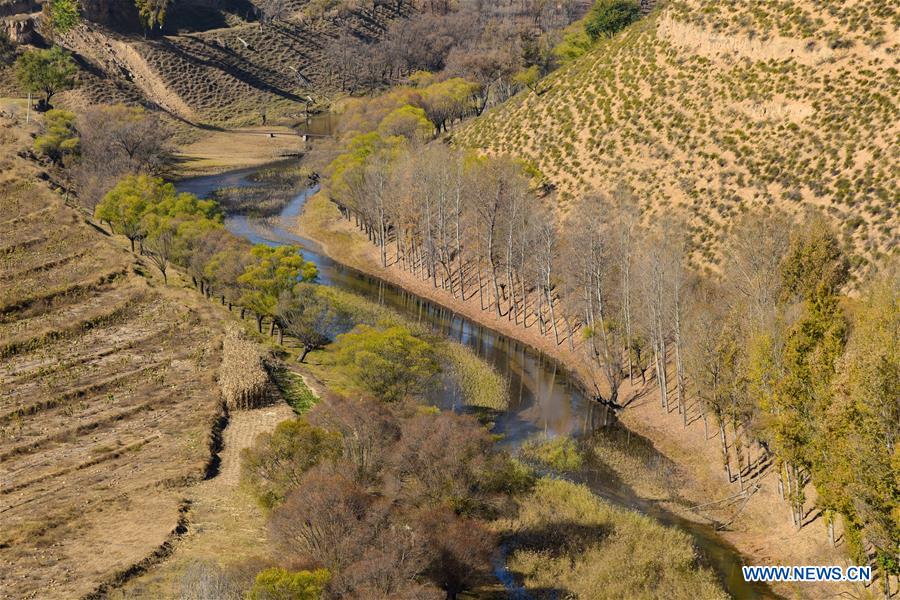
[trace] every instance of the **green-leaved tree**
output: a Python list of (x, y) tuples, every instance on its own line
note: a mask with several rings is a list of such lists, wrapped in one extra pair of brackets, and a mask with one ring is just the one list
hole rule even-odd
[(78, 25), (81, 19), (80, 10), (78, 0), (53, 0), (49, 5), (49, 12), (53, 32), (56, 33), (64, 34), (71, 30)]
[(53, 96), (60, 92), (74, 87), (77, 68), (70, 54), (57, 45), (49, 49), (33, 50), (23, 54), (16, 60), (16, 75), (19, 82), (25, 89), (40, 96), (39, 102), (37, 106), (38, 110), (48, 110), (53, 107), (50, 102)]
[(251, 250), (252, 260), (238, 280), (244, 290), (240, 300), (241, 305), (255, 313), (258, 330), (262, 334), (262, 321), (265, 316), (274, 317), (279, 299), (283, 294), (289, 292), (298, 281), (314, 281), (318, 274), (316, 266), (311, 262), (305, 260), (298, 248), (291, 246), (270, 247), (260, 243)]
[(403, 326), (395, 326), (382, 329), (361, 325), (351, 332), (338, 337), (333, 355), (335, 363), (343, 368), (350, 379), (352, 386), (362, 392), (370, 394), (385, 402), (395, 402), (415, 394), (422, 393), (431, 379), (439, 370), (434, 348), (430, 343), (416, 336)]
[(637, 2), (633, 0), (597, 0), (586, 19), (585, 30), (592, 40), (596, 40), (602, 37), (611, 37), (635, 21), (640, 17), (640, 8)]

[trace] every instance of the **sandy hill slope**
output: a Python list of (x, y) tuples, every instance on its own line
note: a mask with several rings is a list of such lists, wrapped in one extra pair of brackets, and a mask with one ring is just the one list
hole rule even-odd
[(457, 143), (531, 159), (558, 189), (563, 210), (579, 194), (589, 190), (612, 191), (621, 181), (635, 188), (652, 220), (674, 204), (688, 213), (694, 226), (697, 255), (703, 262), (716, 263), (717, 240), (735, 216), (753, 205), (776, 205), (801, 215), (805, 206), (818, 206), (831, 216), (853, 246), (861, 271), (882, 253), (897, 249), (900, 190), (900, 130), (898, 58), (898, 4), (885, 0), (720, 3), (710, 0), (671, 0), (612, 40), (600, 42), (590, 53), (548, 77), (536, 92), (523, 93), (455, 133)]
[(79, 598), (112, 580), (159, 549), (186, 514), (189, 484), (203, 479), (210, 464), (212, 433), (222, 411), (214, 373), (220, 361), (221, 316), (211, 305), (173, 280), (168, 287), (118, 239), (101, 234), (42, 181), (48, 175), (17, 153), (31, 141), (21, 124), (0, 116), (0, 522), (0, 598)]

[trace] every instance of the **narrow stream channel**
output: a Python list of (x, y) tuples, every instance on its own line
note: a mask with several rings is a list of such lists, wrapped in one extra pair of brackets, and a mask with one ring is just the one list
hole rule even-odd
[[(290, 232), (291, 226), (316, 188), (309, 188), (292, 198), (277, 217), (262, 220), (241, 215), (227, 215), (225, 225), (233, 233), (255, 243), (273, 245), (294, 244), (303, 248), (304, 257), (315, 263), (319, 270), (319, 283), (350, 291), (392, 308), (404, 315), (470, 347), (508, 378), (511, 398), (509, 408), (496, 419), (494, 432), (504, 436), (502, 443), (514, 450), (536, 435), (587, 435), (602, 421), (602, 408), (588, 398), (562, 365), (536, 350), (471, 321), (451, 311), (384, 281), (340, 264), (327, 257), (318, 244)], [(738, 599), (777, 598), (765, 585), (744, 583), (740, 568), (746, 562), (738, 551), (721, 539), (712, 528), (678, 517), (655, 504), (639, 499), (631, 490), (620, 485), (614, 488), (602, 481), (585, 481), (594, 492), (615, 504), (645, 513), (663, 523), (683, 530), (692, 536), (704, 562), (715, 570), (729, 594)], [(176, 184), (179, 191), (207, 197), (218, 189), (261, 185), (247, 178), (271, 165), (219, 174), (185, 179)], [(525, 597), (518, 591), (511, 595), (516, 598)], [(623, 568), (627, 568), (627, 558), (623, 557)]]

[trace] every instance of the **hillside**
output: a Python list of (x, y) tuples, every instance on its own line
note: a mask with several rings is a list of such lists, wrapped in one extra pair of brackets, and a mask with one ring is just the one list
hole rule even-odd
[[(220, 9), (205, 2), (174, 3), (162, 34), (144, 35), (130, 16), (135, 7), (125, 0), (86, 2), (81, 25), (54, 40), (74, 53), (80, 67), (79, 88), (65, 95), (65, 104), (77, 107), (85, 104), (122, 102), (158, 108), (181, 120), (215, 124), (257, 122), (264, 110), (301, 115), (308, 99), (314, 104), (340, 90), (341, 75), (326, 55), (326, 49), (338, 39), (377, 40), (391, 21), (410, 14), (410, 3), (403, 1), (388, 5), (377, 3), (340, 15), (317, 18), (305, 17), (300, 11), (308, 2), (291, 2), (283, 18), (263, 25), (254, 18), (256, 8), (251, 3), (222, 3)], [(5, 5), (0, 13), (0, 27), (12, 28), (18, 23), (20, 42), (39, 44), (51, 37), (36, 2)]]
[(613, 39), (599, 42), (588, 54), (547, 77), (535, 93), (525, 92), (460, 129), (453, 137), (459, 144), (530, 159), (558, 190), (563, 211), (577, 195), (593, 189), (609, 193), (623, 182), (633, 187), (645, 206), (645, 219), (659, 218), (672, 204), (686, 211), (694, 228), (695, 258), (706, 264), (718, 262), (717, 246), (732, 219), (752, 206), (778, 206), (798, 215), (808, 206), (820, 207), (831, 217), (852, 245), (860, 271), (883, 253), (896, 252), (900, 169), (897, 51), (900, 45), (897, 4), (876, 0), (853, 2), (750, 2), (730, 5), (704, 0), (684, 0), (667, 3)]
[(17, 155), (27, 138), (21, 126), (3, 118), (0, 122), (0, 210), (0, 463), (2, 531), (0, 543), (0, 598), (80, 598), (152, 554), (165, 542), (188, 510), (186, 486), (203, 479), (210, 463), (213, 428), (221, 412), (214, 372), (220, 360), (221, 321), (214, 309), (190, 291), (164, 286), (145, 262), (129, 252), (121, 241), (101, 234), (40, 179), (48, 177), (35, 164)]

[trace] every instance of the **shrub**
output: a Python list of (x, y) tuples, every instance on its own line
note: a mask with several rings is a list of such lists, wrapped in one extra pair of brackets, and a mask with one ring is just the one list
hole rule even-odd
[(271, 509), (283, 502), (287, 494), (299, 484), (304, 473), (325, 459), (333, 459), (341, 454), (341, 434), (311, 425), (304, 418), (281, 422), (271, 434), (265, 433), (257, 437), (253, 446), (242, 451), (242, 479), (250, 487), (262, 508)]
[(351, 385), (360, 391), (368, 393), (385, 402), (395, 402), (424, 391), (426, 385), (439, 370), (433, 346), (413, 334), (404, 326), (395, 326), (382, 329), (361, 325), (352, 332), (338, 336), (335, 346), (334, 359), (336, 365), (344, 368), (351, 381)]
[(291, 571), (281, 568), (270, 568), (259, 573), (252, 588), (247, 595), (248, 600), (319, 600), (323, 595), (325, 587), (331, 579), (331, 573), (326, 569), (318, 569), (314, 571)]
[(571, 437), (560, 436), (555, 438), (529, 441), (522, 448), (522, 453), (524, 457), (539, 463), (559, 472), (571, 472), (578, 471), (583, 465), (583, 456), (579, 453), (576, 443)]
[(69, 111), (55, 109), (47, 112), (45, 116), (45, 132), (35, 139), (35, 151), (45, 155), (55, 162), (59, 163), (63, 161), (64, 156), (78, 153), (80, 142), (75, 126), (75, 114)]
[(598, 0), (587, 17), (585, 25), (585, 30), (592, 40), (596, 40), (601, 37), (611, 37), (640, 17), (640, 6), (632, 0)]
[(0, 30), (0, 67), (10, 65), (15, 59), (15, 47), (5, 31)]

